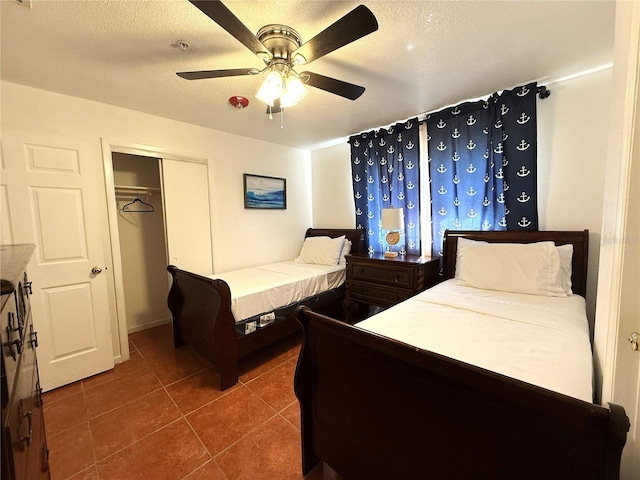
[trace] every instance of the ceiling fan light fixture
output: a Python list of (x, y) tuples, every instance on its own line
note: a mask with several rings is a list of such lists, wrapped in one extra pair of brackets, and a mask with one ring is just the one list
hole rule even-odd
[[(364, 87), (310, 72), (296, 73), (294, 68), (314, 61), (377, 30), (378, 24), (374, 14), (365, 6), (361, 4), (304, 43), (297, 31), (286, 25), (276, 24), (264, 25), (255, 35), (220, 1), (188, 0), (198, 9), (234, 37), (266, 64), (263, 69), (249, 68), (241, 68), (184, 72), (177, 73), (181, 78), (192, 80), (247, 75), (268, 74), (255, 97), (267, 105), (269, 114), (282, 112), (283, 107), (294, 105), (300, 102), (307, 94), (307, 85), (352, 100), (359, 98), (364, 92)], [(188, 46), (185, 41), (180, 47), (184, 49)]]
[(295, 105), (305, 98), (307, 90), (302, 81), (299, 77), (290, 73), (285, 82), (285, 89), (280, 98), (281, 107), (284, 108)]
[(284, 82), (281, 73), (273, 69), (266, 77), (256, 95), (256, 98), (268, 105), (273, 106), (276, 99), (280, 98), (284, 89)]

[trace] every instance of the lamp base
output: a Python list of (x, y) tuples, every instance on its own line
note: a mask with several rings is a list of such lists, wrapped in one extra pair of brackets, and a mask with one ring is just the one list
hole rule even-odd
[(395, 258), (398, 256), (398, 252), (390, 251), (386, 251), (384, 254), (384, 258)]

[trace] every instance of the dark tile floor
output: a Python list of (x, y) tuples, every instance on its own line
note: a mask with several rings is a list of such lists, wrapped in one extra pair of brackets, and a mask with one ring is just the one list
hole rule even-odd
[[(299, 409), (292, 384), (300, 343), (295, 335), (248, 357), (241, 362), (240, 382), (222, 393), (217, 388), (217, 374), (210, 364), (187, 346), (174, 350), (170, 325), (165, 325), (129, 335), (131, 358), (107, 372), (46, 393), (44, 397), (44, 415), (50, 453), (51, 480), (126, 480), (130, 479), (171, 480), (302, 479), (301, 468)], [(323, 479), (321, 466), (307, 476), (307, 480)], [(336, 478), (331, 471), (324, 471), (324, 478)]]

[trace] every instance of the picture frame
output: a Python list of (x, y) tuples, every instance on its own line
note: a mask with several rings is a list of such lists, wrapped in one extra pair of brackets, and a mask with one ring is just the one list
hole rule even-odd
[(245, 173), (243, 174), (244, 192), (244, 209), (286, 209), (286, 179)]

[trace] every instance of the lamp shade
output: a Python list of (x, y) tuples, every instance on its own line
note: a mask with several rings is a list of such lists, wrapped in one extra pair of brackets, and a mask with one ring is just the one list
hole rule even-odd
[(389, 230), (393, 230), (402, 229), (404, 225), (403, 216), (403, 208), (384, 208), (381, 212), (381, 225), (382, 229)]
[(286, 79), (285, 84), (286, 88), (284, 89), (280, 98), (281, 107), (284, 108), (295, 105), (301, 101), (307, 95), (307, 91), (301, 79), (291, 74)]
[(276, 99), (281, 97), (283, 90), (283, 80), (282, 76), (278, 71), (272, 70), (266, 77), (255, 97), (268, 105), (273, 106)]

